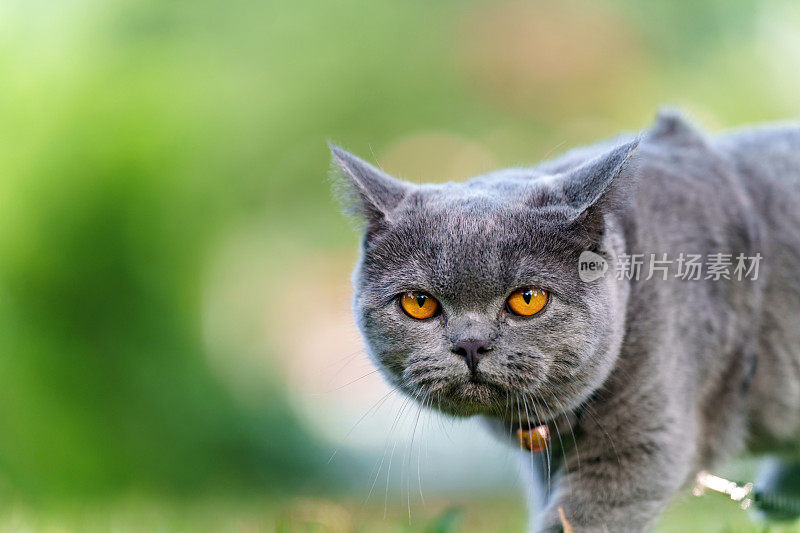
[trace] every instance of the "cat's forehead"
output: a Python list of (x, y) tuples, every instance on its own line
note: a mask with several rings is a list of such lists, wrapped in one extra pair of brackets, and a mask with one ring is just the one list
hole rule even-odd
[(501, 194), (465, 185), (449, 185), (425, 188), (408, 201), (395, 215), (395, 219), (377, 246), (368, 253), (379, 261), (369, 262), (384, 275), (407, 284), (443, 293), (481, 299), (506, 291), (516, 283), (532, 277), (560, 277), (565, 255), (559, 249), (558, 229), (524, 201), (525, 186), (509, 187)]
[(531, 183), (520, 180), (492, 180), (482, 177), (459, 183), (429, 184), (422, 185), (407, 198), (401, 216), (415, 216), (421, 213), (429, 214), (433, 216), (448, 215), (455, 221), (465, 217), (474, 219), (480, 217), (487, 221), (495, 215), (502, 215), (515, 208), (522, 208), (526, 197), (531, 194)]
[(553, 176), (541, 173), (533, 169), (509, 168), (474, 177), (464, 182), (451, 182), (435, 184), (422, 184), (417, 187), (416, 193), (422, 200), (430, 202), (450, 202), (491, 201), (508, 201), (519, 200), (530, 194), (532, 190), (545, 186)]
[(421, 188), (409, 197), (407, 202), (394, 214), (398, 225), (416, 229), (420, 237), (442, 244), (446, 250), (454, 250), (458, 245), (469, 246), (481, 246), (491, 244), (493, 249), (505, 239), (525, 230), (521, 226), (535, 224), (530, 207), (524, 203), (524, 186), (495, 190), (468, 182), (456, 184), (445, 184)]

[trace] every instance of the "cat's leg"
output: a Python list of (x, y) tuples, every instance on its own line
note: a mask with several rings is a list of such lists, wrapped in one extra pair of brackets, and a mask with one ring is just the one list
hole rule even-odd
[(584, 412), (575, 444), (558, 476), (558, 485), (542, 514), (534, 518), (532, 531), (543, 532), (561, 531), (559, 507), (575, 530), (581, 532), (640, 532), (649, 530), (665, 507), (691, 474), (695, 452), (693, 418), (689, 412), (681, 412), (674, 395), (651, 393), (628, 399), (606, 410), (589, 408)]

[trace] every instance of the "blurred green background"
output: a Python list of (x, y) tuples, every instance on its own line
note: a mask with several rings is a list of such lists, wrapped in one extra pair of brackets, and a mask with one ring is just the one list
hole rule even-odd
[[(358, 237), (330, 197), (326, 139), (339, 143), (399, 176), (414, 180), (454, 180), (502, 166), (532, 163), (578, 144), (647, 126), (660, 104), (678, 104), (709, 129), (798, 116), (800, 105), (800, 7), (794, 0), (684, 0), (660, 3), (627, 1), (293, 1), (4, 0), (0, 7), (0, 529), (19, 531), (523, 531), (525, 518), (509, 462), (490, 456), (486, 468), (497, 475), (481, 487), (441, 434), (450, 422), (425, 414), (430, 444), (447, 474), (427, 483), (416, 441), (402, 463), (399, 491), (383, 487), (387, 448), (412, 430), (391, 431), (392, 421), (416, 412), (400, 404), (375, 416), (388, 392), (365, 358), (349, 315), (349, 273)], [(682, 498), (660, 523), (660, 531), (748, 531), (747, 520), (729, 503)], [(475, 444), (473, 460), (495, 448), (487, 442)]]

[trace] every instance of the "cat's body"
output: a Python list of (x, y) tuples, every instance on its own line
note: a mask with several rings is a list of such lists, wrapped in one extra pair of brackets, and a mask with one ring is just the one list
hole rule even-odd
[[(553, 479), (549, 490), (535, 490), (545, 508), (534, 516), (532, 529), (559, 529), (556, 511), (560, 506), (577, 531), (640, 531), (649, 529), (673, 495), (698, 472), (744, 450), (800, 452), (800, 126), (785, 126), (750, 130), (711, 137), (697, 131), (673, 113), (664, 113), (639, 142), (619, 140), (573, 151), (535, 168), (500, 171), (460, 184), (414, 186), (398, 182), (336, 148), (333, 155), (351, 181), (356, 207), (367, 221), (361, 264), (355, 274), (357, 320), (373, 357), (391, 383), (422, 401), (458, 416), (479, 415), (507, 439), (515, 426), (548, 422), (553, 436), (550, 450), (531, 461), (533, 482), (545, 488), (548, 469)], [(715, 279), (683, 280), (675, 275), (680, 254), (700, 254), (705, 259), (718, 253), (761, 258), (756, 279)], [(578, 255), (585, 250), (597, 251), (615, 265), (625, 256), (641, 255), (671, 260), (665, 277), (657, 270), (649, 280), (647, 260), (638, 279), (622, 279), (613, 272), (588, 283), (578, 277)], [(535, 316), (515, 317), (503, 303), (517, 287), (542, 287), (551, 294), (546, 307)], [(440, 303), (440, 315), (416, 322), (397, 307), (396, 294), (421, 290)], [(470, 373), (456, 346), (466, 338), (485, 346)]]

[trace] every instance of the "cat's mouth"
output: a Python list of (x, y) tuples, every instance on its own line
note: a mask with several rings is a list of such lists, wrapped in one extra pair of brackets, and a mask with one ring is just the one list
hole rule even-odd
[(468, 381), (451, 386), (451, 392), (455, 395), (465, 400), (483, 403), (490, 403), (496, 399), (502, 391), (500, 387), (484, 380), (476, 379), (471, 379)]
[(522, 397), (505, 387), (480, 378), (473, 378), (468, 380), (451, 383), (439, 390), (438, 395), (445, 410), (455, 414), (471, 416), (481, 414), (497, 417), (508, 420), (507, 416), (511, 415), (509, 423), (513, 430), (521, 428), (527, 430), (543, 424), (547, 420), (539, 417), (539, 409), (531, 403), (521, 399)]
[(505, 385), (493, 382), (478, 375), (469, 378), (437, 383), (433, 386), (423, 387), (427, 395), (436, 399), (433, 404), (443, 411), (456, 416), (465, 416), (484, 415), (502, 420), (504, 425), (512, 434), (519, 431), (527, 432), (548, 424), (558, 417), (549, 407), (530, 393), (512, 389)]
[(508, 395), (505, 389), (495, 384), (480, 379), (472, 379), (448, 384), (437, 391), (437, 396), (445, 410), (453, 414), (464, 415), (489, 414), (496, 411), (498, 406), (505, 402)]
[[(526, 403), (524, 408), (510, 405), (506, 405), (512, 410), (518, 407), (517, 414), (511, 416), (509, 422), (506, 423), (512, 437), (516, 439), (521, 447), (531, 452), (536, 453), (546, 450), (550, 442), (551, 429), (550, 421), (541, 419)], [(486, 395), (494, 393), (497, 387), (485, 382), (473, 380), (459, 386), (456, 391), (460, 398), (460, 408), (462, 412), (467, 411), (471, 414), (497, 414), (494, 408), (487, 409), (491, 404), (486, 402)]]

